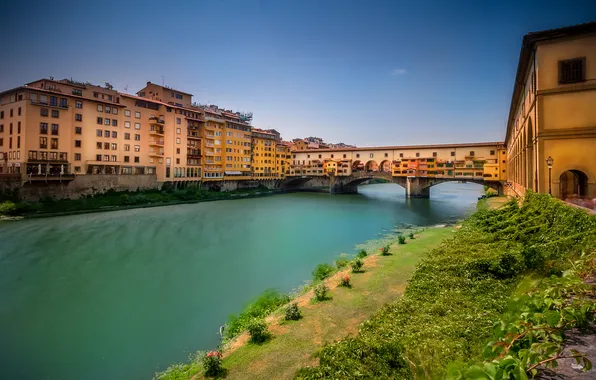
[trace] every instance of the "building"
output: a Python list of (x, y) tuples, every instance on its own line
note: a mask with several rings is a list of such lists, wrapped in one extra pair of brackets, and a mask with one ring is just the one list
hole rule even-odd
[[(544, 193), (551, 192), (553, 196), (565, 199), (575, 197), (596, 198), (596, 97), (596, 22), (562, 28), (531, 33), (523, 37), (508, 122), (505, 142), (508, 155), (508, 177), (509, 189), (512, 194), (523, 195), (527, 189)], [(552, 160), (552, 169), (547, 162), (549, 156)]]

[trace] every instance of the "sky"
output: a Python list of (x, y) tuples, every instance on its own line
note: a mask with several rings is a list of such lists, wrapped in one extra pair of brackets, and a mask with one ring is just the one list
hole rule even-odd
[(254, 112), (254, 127), (278, 129), (285, 139), (318, 135), (328, 142), (343, 142), (360, 146), (503, 141), (522, 37), (526, 33), (596, 20), (596, 1), (456, 1), (245, 0), (143, 1), (44, 1), (32, 0), (3, 3), (0, 15), (0, 92), (42, 78), (70, 78), (102, 85), (109, 81), (118, 91), (134, 93), (150, 81), (193, 94), (195, 102), (215, 104), (232, 110)]

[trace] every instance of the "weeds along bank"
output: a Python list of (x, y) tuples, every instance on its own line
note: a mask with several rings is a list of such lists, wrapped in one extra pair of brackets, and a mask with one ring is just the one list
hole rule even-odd
[[(544, 195), (529, 193), (520, 208), (514, 201), (497, 210), (482, 209), (466, 220), (454, 237), (446, 240), (418, 266), (403, 297), (398, 301), (385, 307), (360, 326), (358, 335), (326, 346), (314, 355), (320, 359), (319, 365), (299, 370), (296, 379), (340, 378), (358, 376), (362, 378), (443, 378), (475, 379), (526, 378), (540, 368), (539, 363), (552, 364), (561, 353), (563, 333), (566, 329), (584, 325), (594, 318), (593, 285), (583, 283), (583, 277), (593, 275), (596, 240), (596, 218)], [(524, 277), (536, 278), (540, 286), (530, 288), (529, 293), (517, 288)], [(590, 367), (578, 352), (578, 359), (586, 369)]]

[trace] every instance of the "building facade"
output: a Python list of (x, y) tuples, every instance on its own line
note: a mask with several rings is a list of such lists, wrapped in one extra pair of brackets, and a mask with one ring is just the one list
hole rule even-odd
[[(596, 22), (574, 26), (526, 34), (523, 39), (510, 109), (505, 142), (507, 148), (509, 189), (512, 194), (523, 195), (527, 189), (544, 193), (551, 192), (553, 196), (564, 199), (577, 197), (596, 198), (596, 100)], [(551, 169), (547, 161), (552, 158)]]

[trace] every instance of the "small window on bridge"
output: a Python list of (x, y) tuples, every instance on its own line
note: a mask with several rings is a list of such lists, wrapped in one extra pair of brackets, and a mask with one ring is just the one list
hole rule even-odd
[(360, 158), (360, 154), (356, 154), (356, 158)]
[(433, 152), (433, 157), (437, 157), (437, 152)]
[(470, 156), (475, 156), (475, 152), (474, 151), (470, 151)]
[(453, 152), (455, 151), (451, 152), (451, 156), (455, 156), (455, 152)]
[(334, 156), (335, 155), (331, 154), (331, 158), (334, 158)]
[(370, 155), (370, 158), (374, 158), (374, 154), (372, 152)]
[(404, 156), (403, 153), (400, 153), (399, 156), (401, 158), (405, 157)]
[(420, 153), (416, 153), (416, 157), (420, 157)]
[(348, 156), (345, 154), (343, 154), (343, 158), (346, 158)]
[(384, 157), (388, 157), (388, 153), (386, 153), (385, 152)]
[(319, 154), (318, 157), (319, 159), (322, 158), (322, 155)]
[(493, 150), (491, 150), (490, 153), (490, 155), (495, 155), (495, 151)]
[(309, 155), (308, 153), (307, 158), (310, 158), (310, 154)]

